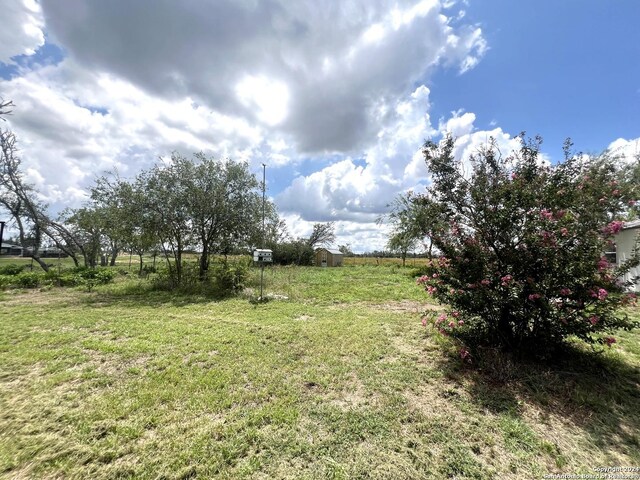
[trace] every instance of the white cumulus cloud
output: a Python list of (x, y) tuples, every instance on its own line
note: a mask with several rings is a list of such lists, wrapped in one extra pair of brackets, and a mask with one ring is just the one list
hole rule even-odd
[(38, 48), (44, 44), (45, 39), (43, 30), (44, 26), (44, 22), (40, 5), (34, 0), (11, 0), (2, 3), (2, 28), (0, 28), (0, 62), (10, 63), (12, 57), (20, 55), (32, 55)]

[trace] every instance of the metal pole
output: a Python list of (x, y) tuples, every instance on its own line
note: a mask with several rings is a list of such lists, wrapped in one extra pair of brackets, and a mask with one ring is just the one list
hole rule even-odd
[[(264, 250), (266, 241), (265, 218), (265, 202), (266, 180), (266, 164), (263, 163), (263, 177), (262, 188), (263, 192), (262, 199), (262, 247)], [(262, 302), (263, 298), (263, 289), (264, 267), (264, 259), (261, 262), (261, 268), (260, 299)]]
[(266, 180), (266, 164), (263, 163), (263, 179), (262, 188), (263, 192), (262, 199), (262, 248), (265, 248), (266, 237), (265, 220), (265, 202)]

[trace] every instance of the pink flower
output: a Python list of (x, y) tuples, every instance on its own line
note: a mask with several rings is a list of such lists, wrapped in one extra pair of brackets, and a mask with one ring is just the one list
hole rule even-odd
[(448, 324), (448, 325), (450, 328), (454, 328), (456, 324), (455, 323), (454, 321), (450, 321)]
[(513, 172), (511, 174), (511, 178), (512, 180), (516, 180), (518, 177), (517, 173)]
[(590, 290), (590, 293), (591, 297), (596, 298), (601, 301), (607, 299), (605, 298), (609, 295), (608, 294), (607, 290), (600, 288), (596, 291), (594, 290)]
[(542, 209), (540, 212), (540, 217), (546, 219), (546, 220), (550, 220), (553, 219), (553, 214), (550, 210), (546, 209)]
[(452, 312), (452, 316), (455, 318), (458, 318), (460, 314), (461, 313), (457, 311), (453, 311), (455, 312)]
[(427, 318), (425, 317), (424, 316), (421, 320), (422, 326), (426, 327), (427, 323)]
[(601, 257), (598, 262), (597, 265), (599, 271), (601, 271), (606, 269), (609, 267), (609, 263), (605, 257)]
[(437, 293), (437, 288), (432, 286), (428, 286), (426, 289), (429, 294), (432, 295), (436, 293)]
[(621, 195), (620, 194), (620, 190), (616, 189), (612, 191), (612, 195), (617, 196)]
[(604, 337), (604, 341), (610, 348), (612, 345), (612, 344), (616, 343), (616, 339), (613, 337), (606, 337), (605, 339)]
[(431, 276), (434, 278), (438, 278), (439, 275), (436, 273), (435, 273)]
[(594, 315), (590, 317), (589, 320), (591, 324), (592, 325), (596, 325), (598, 323), (599, 319), (599, 317)]
[(501, 278), (501, 282), (502, 286), (508, 286), (508, 284), (512, 281), (513, 277), (510, 275), (506, 275), (502, 277)]
[(470, 361), (471, 359), (471, 355), (469, 351), (466, 347), (462, 347), (459, 352), (460, 358), (464, 361)]
[(619, 233), (622, 229), (624, 225), (624, 222), (615, 220), (617, 221), (613, 221), (603, 228), (603, 233), (607, 235), (613, 235)]
[(564, 217), (566, 213), (565, 210), (558, 210), (555, 215), (556, 219), (560, 219)]
[(555, 237), (552, 232), (542, 230), (540, 234), (543, 240), (543, 244), (546, 246), (556, 247), (557, 243)]
[(464, 325), (465, 321), (464, 323), (464, 320), (458, 320), (458, 325), (460, 326)]
[(567, 236), (569, 232), (568, 233), (568, 229), (563, 227), (564, 228), (561, 228), (560, 232), (563, 237), (566, 237)]
[(423, 284), (430, 280), (430, 278), (426, 275), (424, 275), (420, 277), (416, 280), (417, 285), (418, 284)]
[(438, 325), (442, 323), (447, 320), (447, 316), (444, 312), (443, 314), (440, 314), (436, 320), (436, 325)]
[(528, 299), (531, 301), (534, 301), (542, 297), (541, 296), (541, 295), (537, 293), (532, 294), (528, 295)]
[(630, 304), (635, 305), (637, 304), (637, 296), (636, 294), (632, 292), (627, 292), (629, 293), (626, 293), (622, 300), (622, 304), (626, 305)]
[(486, 279), (484, 279), (480, 282), (483, 286), (487, 286), (491, 284), (490, 280)]
[(636, 201), (634, 200), (630, 200), (628, 203), (628, 205), (632, 207), (636, 205)]
[(560, 295), (565, 297), (570, 295), (573, 292), (568, 288), (562, 288), (560, 291)]

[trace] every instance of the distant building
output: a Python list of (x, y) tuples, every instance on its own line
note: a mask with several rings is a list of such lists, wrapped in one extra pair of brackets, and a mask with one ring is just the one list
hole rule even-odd
[[(40, 248), (37, 255), (41, 258), (56, 258), (60, 257), (65, 259), (68, 255), (58, 248), (51, 246), (47, 246), (49, 247)], [(22, 257), (31, 257), (33, 253), (33, 247), (28, 247), (22, 251)]]
[(323, 267), (333, 267), (342, 266), (344, 257), (343, 253), (338, 250), (323, 248), (318, 248), (315, 252), (315, 265)]
[[(622, 229), (615, 237), (616, 250), (615, 251), (615, 261), (612, 257), (610, 260), (619, 265), (631, 257), (640, 233), (640, 220), (636, 220), (629, 222), (626, 221)], [(636, 277), (640, 276), (640, 267), (634, 267), (624, 276), (623, 280), (628, 281)], [(637, 280), (635, 284), (631, 289), (635, 291), (640, 291), (640, 280)]]
[(2, 242), (4, 243), (1, 244), (0, 253), (1, 255), (20, 256), (22, 255), (23, 249), (20, 245), (11, 244)]

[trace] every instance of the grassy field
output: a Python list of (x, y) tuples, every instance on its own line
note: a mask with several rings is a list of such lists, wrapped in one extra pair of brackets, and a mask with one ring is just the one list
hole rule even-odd
[(148, 291), (144, 282), (129, 279), (88, 292), (80, 289), (0, 292), (0, 478), (220, 478), (239, 479), (318, 478), (441, 479), (542, 478), (545, 473), (592, 473), (595, 466), (640, 466), (640, 333), (620, 334), (618, 345), (599, 355), (579, 346), (557, 368), (517, 364), (489, 351), (472, 366), (462, 364), (453, 345), (420, 325), (420, 311), (434, 308), (404, 269), (394, 266), (353, 266), (336, 269), (278, 268), (265, 270), (266, 292), (276, 299), (256, 306), (248, 301), (257, 289), (255, 269), (250, 289), (243, 296), (223, 301)]

